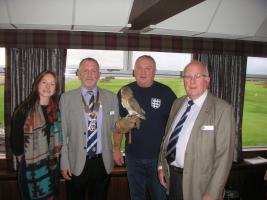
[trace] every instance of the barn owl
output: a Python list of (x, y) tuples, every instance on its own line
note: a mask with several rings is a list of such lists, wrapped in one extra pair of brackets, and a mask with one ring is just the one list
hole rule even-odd
[(121, 90), (121, 102), (123, 107), (128, 111), (128, 115), (126, 116), (132, 116), (136, 115), (138, 117), (142, 119), (145, 119), (145, 112), (140, 106), (136, 99), (134, 98), (133, 93), (130, 87), (124, 86)]

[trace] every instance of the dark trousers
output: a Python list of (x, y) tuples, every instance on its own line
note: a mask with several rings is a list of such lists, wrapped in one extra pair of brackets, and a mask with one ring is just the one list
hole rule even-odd
[(68, 200), (85, 200), (86, 192), (87, 191), (88, 191), (88, 195), (90, 200), (106, 200), (107, 193), (110, 177), (106, 172), (102, 158), (101, 156), (100, 158), (96, 158), (92, 159), (86, 158), (86, 162), (84, 168), (82, 172), (79, 176), (76, 176), (72, 175), (71, 179), (72, 180), (67, 182), (68, 198)]
[(183, 192), (182, 188), (183, 176), (183, 170), (180, 168), (175, 167), (171, 165), (170, 168), (170, 185), (169, 196), (169, 200), (183, 200)]

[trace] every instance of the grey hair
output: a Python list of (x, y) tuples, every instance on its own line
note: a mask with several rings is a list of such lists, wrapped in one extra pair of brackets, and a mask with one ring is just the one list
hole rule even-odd
[(196, 60), (192, 60), (191, 62), (186, 65), (182, 73), (183, 76), (184, 74), (184, 73), (189, 66), (194, 65), (198, 65), (203, 67), (205, 71), (205, 75), (209, 76), (209, 73), (208, 68), (205, 64), (201, 62)]
[(90, 61), (95, 62), (97, 64), (98, 68), (99, 71), (100, 69), (99, 68), (99, 64), (97, 60), (93, 58), (89, 57), (82, 59), (79, 64), (79, 67), (76, 73), (78, 75), (80, 68), (83, 62)]
[(144, 58), (151, 60), (156, 70), (156, 63), (153, 57), (149, 55), (143, 55), (139, 57), (138, 57), (135, 62), (135, 67), (136, 65), (136, 63), (140, 60)]

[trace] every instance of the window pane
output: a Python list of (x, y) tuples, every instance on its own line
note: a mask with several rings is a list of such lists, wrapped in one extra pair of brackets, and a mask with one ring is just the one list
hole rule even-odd
[(0, 48), (0, 128), (3, 128), (4, 126), (4, 84), (5, 62), (5, 48)]
[(267, 125), (267, 106), (266, 102), (267, 98), (267, 58), (248, 57), (247, 68), (247, 77), (245, 89), (245, 96), (243, 114), (243, 125), (242, 123), (243, 131), (243, 136), (242, 134), (243, 142), (243, 147), (250, 146), (267, 146), (267, 139), (266, 135)]
[(133, 53), (132, 66), (134, 66), (134, 63), (137, 58), (142, 55), (149, 55), (151, 56), (155, 59), (156, 63), (158, 72), (159, 71), (163, 70), (164, 71), (174, 71), (176, 72), (183, 71), (184, 67), (190, 62), (192, 58), (191, 54), (187, 53), (176, 53), (156, 52), (150, 52), (138, 51), (134, 51)]
[[(92, 50), (84, 49), (86, 50), (78, 49), (68, 49), (67, 52), (66, 70), (65, 75), (66, 75), (66, 79), (71, 78), (75, 78), (76, 72), (79, 64), (81, 60), (87, 57), (89, 57), (93, 58), (97, 60), (100, 66), (101, 74), (105, 76), (106, 77), (111, 77), (114, 72), (117, 73), (121, 71), (127, 64), (124, 63), (124, 59), (125, 51), (111, 50)], [(66, 85), (66, 89), (72, 89), (67, 87)]]
[(87, 57), (91, 57), (97, 60), (99, 63), (101, 69), (122, 69), (123, 67), (123, 51), (107, 50), (90, 50), (72, 49), (68, 49), (67, 52), (67, 67), (73, 67), (77, 68), (81, 60)]
[(4, 158), (5, 156), (5, 139), (4, 122), (4, 81), (5, 59), (5, 48), (0, 48), (0, 158)]
[[(137, 57), (144, 54), (152, 56), (156, 61), (158, 70), (165, 71), (161, 75), (156, 78), (156, 80), (162, 83), (167, 85), (175, 92), (177, 96), (181, 96), (185, 94), (183, 85), (183, 81), (176, 75), (183, 70), (184, 66), (190, 62), (191, 58), (191, 54), (168, 53), (150, 52), (133, 52), (113, 51), (85, 50), (77, 50), (69, 49), (67, 55), (67, 70), (72, 68), (76, 70), (79, 63), (83, 58), (88, 57), (92, 57), (98, 60), (102, 74), (101, 72), (101, 78), (99, 82), (98, 81), (98, 86), (117, 93), (122, 86), (134, 81), (132, 74), (132, 68)], [(80, 87), (80, 82), (75, 76), (75, 79), (71, 78), (67, 73), (66, 75), (65, 90), (68, 91)], [(172, 78), (168, 78), (170, 74), (173, 74)], [(122, 149), (124, 149), (124, 141), (122, 144)], [(109, 74), (105, 73), (105, 72), (110, 70), (110, 73)], [(111, 70), (109, 69), (119, 69), (117, 70)], [(103, 74), (103, 69), (105, 69), (104, 73)], [(120, 71), (124, 71), (121, 74)], [(106, 78), (111, 77), (113, 78)]]

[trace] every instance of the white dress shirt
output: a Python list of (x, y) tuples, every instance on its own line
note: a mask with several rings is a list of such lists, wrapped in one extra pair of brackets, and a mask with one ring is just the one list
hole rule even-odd
[[(100, 106), (98, 111), (96, 112), (97, 118), (97, 154), (103, 153), (102, 152), (101, 133), (102, 121), (103, 114), (101, 102), (100, 101)], [(89, 103), (90, 99), (91, 99), (91, 95), (86, 91), (89, 91), (82, 86), (81, 88), (81, 92), (84, 97), (86, 102)], [(87, 134), (88, 126), (88, 118), (85, 112), (84, 114), (85, 122), (85, 131)], [(97, 89), (96, 87), (91, 91), (93, 91), (94, 97), (95, 99), (97, 96)]]
[[(176, 157), (174, 161), (170, 164), (178, 167), (183, 168), (184, 166), (184, 162), (185, 152), (189, 138), (191, 134), (191, 132), (203, 103), (207, 96), (207, 89), (201, 96), (193, 101), (194, 103), (191, 107), (190, 111), (187, 113), (187, 117), (179, 134), (179, 136), (178, 140), (176, 144)], [(177, 114), (172, 124), (171, 133), (174, 129), (176, 125), (185, 111), (189, 100), (191, 99), (187, 98), (179, 112)]]

